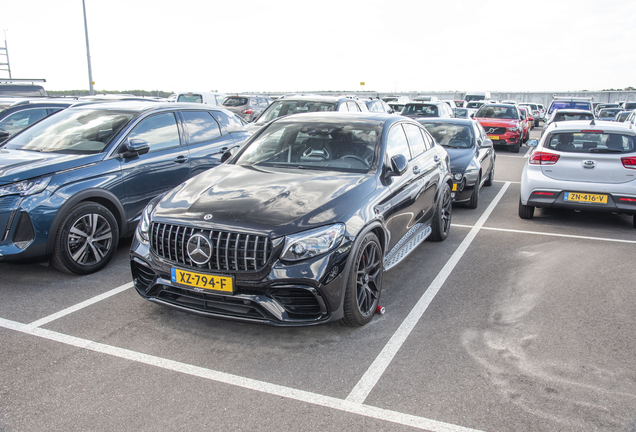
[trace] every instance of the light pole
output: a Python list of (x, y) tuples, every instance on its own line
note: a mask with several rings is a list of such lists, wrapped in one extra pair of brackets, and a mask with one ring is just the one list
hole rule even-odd
[(86, 41), (87, 59), (88, 63), (89, 85), (89, 93), (91, 96), (95, 94), (93, 86), (94, 84), (92, 77), (91, 62), (89, 46), (88, 33), (87, 26), (86, 13), (85, 2), (86, 1), (82, 0), (84, 19), (85, 35)]

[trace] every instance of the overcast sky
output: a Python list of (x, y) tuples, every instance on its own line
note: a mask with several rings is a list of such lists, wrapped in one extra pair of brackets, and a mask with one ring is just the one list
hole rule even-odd
[[(128, 0), (85, 0), (93, 77), (96, 90), (134, 90), (193, 91), (216, 90), (227, 92), (262, 91), (270, 92), (371, 90), (380, 92), (437, 90), (490, 91), (595, 90), (636, 86), (636, 56), (633, 47), (636, 34), (636, 1), (542, 0), (510, 1), (488, 0), (383, 0), (326, 0), (316, 1), (294, 0), (186, 0), (172, 1)], [(6, 0), (0, 7), (0, 29), (5, 29), (13, 78), (45, 78), (48, 90), (88, 89), (88, 74), (82, 0)], [(8, 78), (6, 71), (0, 71), (0, 78)]]

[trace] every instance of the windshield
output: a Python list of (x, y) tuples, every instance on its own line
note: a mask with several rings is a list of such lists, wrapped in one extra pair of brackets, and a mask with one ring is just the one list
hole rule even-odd
[(304, 101), (282, 100), (274, 102), (259, 118), (257, 123), (262, 124), (266, 123), (276, 118), (293, 114), (309, 112), (314, 112), (335, 111), (335, 103), (315, 101)]
[(514, 107), (509, 106), (483, 105), (477, 112), (474, 117), (483, 118), (489, 118), (512, 119), (519, 119), (517, 111)]
[(136, 115), (132, 112), (90, 109), (72, 110), (62, 111), (53, 116), (47, 118), (20, 133), (4, 145), (5, 148), (51, 153), (82, 154), (92, 154), (104, 151), (114, 136)]
[(471, 127), (467, 125), (459, 125), (446, 123), (419, 121), (431, 134), (437, 143), (445, 147), (460, 148), (471, 148), (473, 143)]
[(469, 117), (469, 112), (467, 108), (453, 108), (453, 112), (455, 117), (461, 118), (465, 118)]
[(621, 112), (623, 110), (619, 108), (617, 109), (601, 109), (598, 116), (601, 117), (615, 117), (617, 113)]
[(407, 104), (402, 112), (402, 115), (412, 115), (428, 117), (439, 117), (438, 107), (436, 105), (414, 104)]
[(242, 97), (226, 97), (222, 104), (224, 106), (232, 107), (246, 105), (248, 104), (248, 98)]
[(333, 122), (287, 122), (283, 121), (273, 123), (266, 130), (247, 146), (234, 163), (247, 166), (267, 166), (297, 169), (313, 169), (362, 173), (368, 171), (373, 161), (376, 146), (381, 132), (380, 128), (364, 124)]
[(554, 110), (561, 109), (571, 109), (592, 110), (591, 102), (586, 102), (582, 101), (578, 102), (574, 101), (556, 101), (552, 103), (548, 113), (552, 113)]
[(548, 139), (545, 146), (550, 149), (567, 152), (584, 153), (628, 153), (634, 151), (634, 137), (615, 133), (604, 133), (601, 131), (591, 130), (578, 133), (554, 133)]
[(464, 100), (468, 102), (473, 101), (485, 100), (486, 99), (485, 95), (466, 95), (464, 99)]

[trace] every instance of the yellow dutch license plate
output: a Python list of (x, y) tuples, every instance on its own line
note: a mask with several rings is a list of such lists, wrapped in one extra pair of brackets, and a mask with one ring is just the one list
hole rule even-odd
[(452, 187), (452, 191), (456, 191), (457, 189), (457, 185), (455, 182)]
[(608, 199), (607, 195), (600, 194), (578, 193), (566, 192), (564, 196), (565, 201), (575, 202), (596, 203), (603, 204), (607, 204)]
[(206, 274), (199, 273), (173, 268), (171, 270), (171, 281), (180, 285), (184, 285), (190, 287), (229, 293), (234, 293), (234, 285), (232, 277)]
[(499, 136), (493, 135), (488, 135), (488, 139), (489, 138), (492, 140), (499, 140)]

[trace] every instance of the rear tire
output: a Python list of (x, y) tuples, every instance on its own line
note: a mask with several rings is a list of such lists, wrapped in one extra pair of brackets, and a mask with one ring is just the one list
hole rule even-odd
[(520, 137), (520, 142), (518, 142), (515, 146), (511, 148), (511, 152), (514, 153), (518, 153), (520, 152), (520, 148), (522, 139)]
[(119, 229), (116, 219), (110, 211), (102, 205), (94, 202), (82, 202), (73, 207), (65, 216), (61, 223), (55, 238), (54, 251), (51, 262), (60, 271), (82, 275), (93, 273), (100, 270), (107, 265), (114, 255), (117, 248), (119, 236)]
[(519, 212), (519, 217), (523, 219), (532, 219), (534, 214), (535, 207), (533, 206), (523, 205), (520, 198), (519, 203), (519, 207), (518, 214)]
[(432, 232), (429, 238), (433, 241), (442, 241), (446, 239), (449, 233), (451, 224), (452, 208), (451, 188), (445, 182), (439, 195), (436, 209), (433, 217), (432, 226)]

